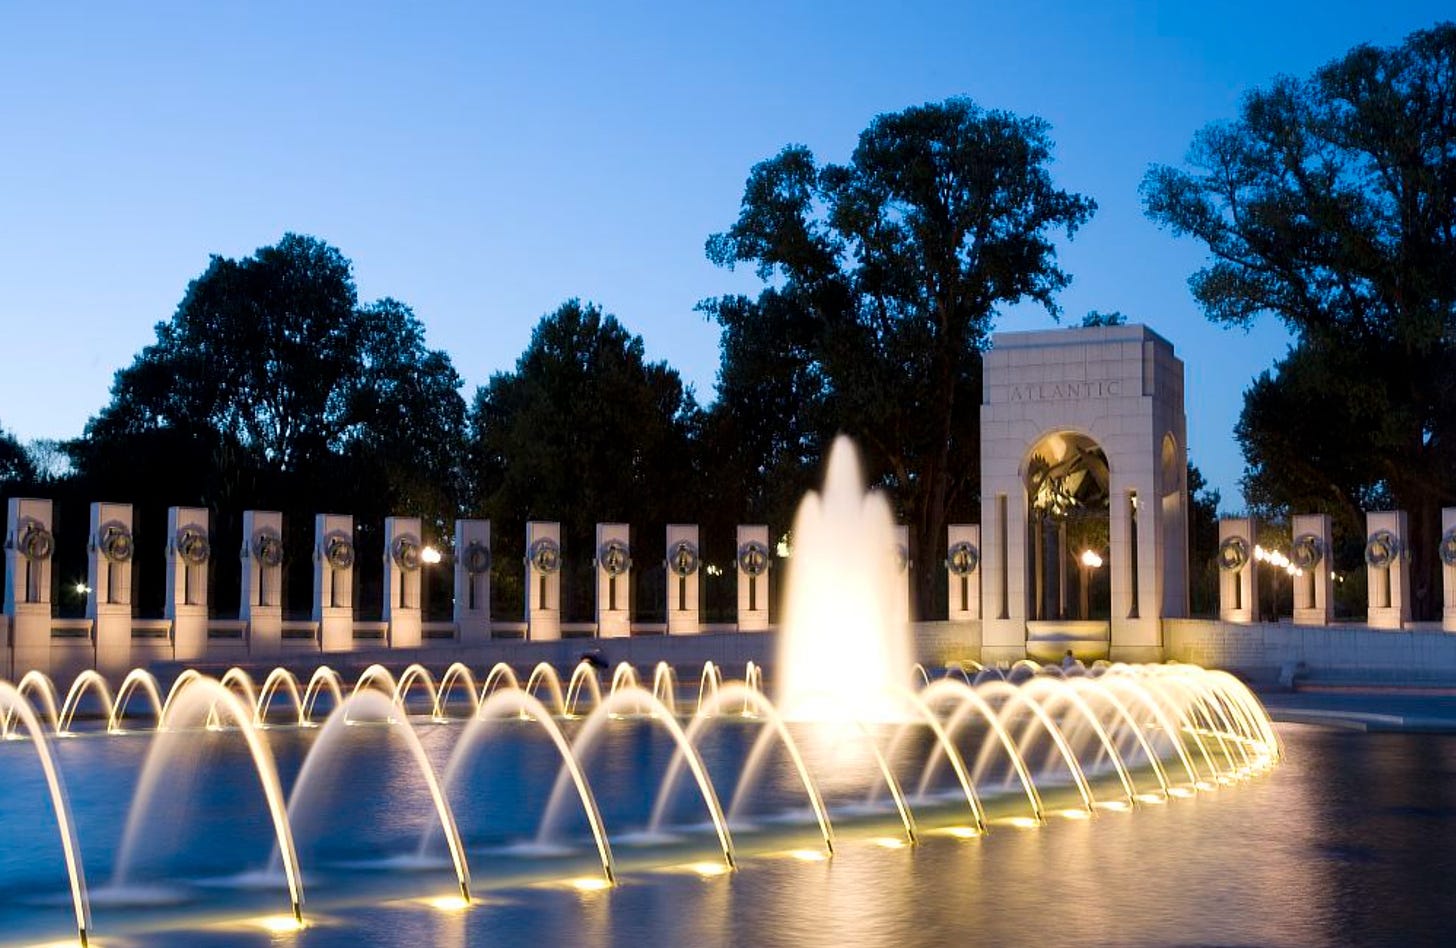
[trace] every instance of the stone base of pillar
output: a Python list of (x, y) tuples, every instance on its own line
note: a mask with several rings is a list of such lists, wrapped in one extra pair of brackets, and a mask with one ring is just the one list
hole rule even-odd
[(178, 606), (173, 621), (173, 643), (174, 659), (178, 661), (197, 661), (206, 657), (208, 644), (207, 616), (205, 607), (191, 606)]
[(420, 648), (423, 643), (422, 616), (420, 609), (397, 608), (390, 614), (389, 623), (390, 646), (394, 648)]
[(1304, 626), (1326, 626), (1330, 624), (1331, 617), (1328, 607), (1324, 608), (1310, 608), (1306, 609), (1298, 608), (1293, 609), (1293, 624)]
[(320, 619), (320, 638), (322, 650), (326, 652), (350, 651), (354, 649), (353, 610), (347, 608), (337, 609), (325, 608)]
[(997, 645), (982, 645), (979, 661), (984, 665), (993, 665), (1014, 663), (1027, 657), (1024, 643), (1019, 646)]
[(254, 606), (248, 620), (247, 636), (250, 654), (256, 656), (272, 656), (280, 654), (282, 650), (282, 611), (280, 607), (260, 607)]
[(1163, 646), (1145, 645), (1124, 645), (1120, 646), (1114, 644), (1109, 650), (1109, 660), (1113, 662), (1124, 662), (1132, 664), (1160, 663), (1164, 661), (1165, 653)]
[(26, 672), (34, 670), (54, 676), (51, 660), (51, 605), (47, 603), (37, 604), (15, 604), (15, 615), (11, 617), (11, 667), (7, 673), (12, 681), (18, 681)]

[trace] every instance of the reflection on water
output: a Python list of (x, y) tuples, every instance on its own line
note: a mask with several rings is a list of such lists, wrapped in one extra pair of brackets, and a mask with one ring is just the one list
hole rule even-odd
[(1456, 737), (1362, 734), (1284, 725), (1285, 763), (1257, 780), (1186, 800), (1078, 821), (1055, 818), (1039, 830), (995, 829), (988, 837), (966, 840), (931, 834), (916, 848), (889, 849), (848, 833), (831, 861), (806, 862), (780, 855), (754, 855), (734, 874), (707, 878), (681, 871), (633, 871), (615, 891), (581, 892), (559, 885), (492, 888), (468, 911), (442, 911), (413, 900), (332, 907), (303, 932), (282, 937), (254, 928), (195, 929), (105, 940), (107, 945), (296, 945), (302, 948), (353, 945), (693, 946), (1184, 945), (1436, 945), (1456, 941), (1456, 908), (1447, 891), (1456, 856)]

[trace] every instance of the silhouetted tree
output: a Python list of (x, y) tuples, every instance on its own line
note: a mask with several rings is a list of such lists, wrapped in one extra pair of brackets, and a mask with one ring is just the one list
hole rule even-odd
[(490, 516), (497, 551), (495, 576), (505, 611), (518, 606), (524, 524), (532, 519), (561, 521), (567, 548), (567, 580), (583, 586), (570, 589), (579, 614), (591, 599), (581, 580), (595, 551), (591, 547), (596, 522), (629, 522), (634, 529), (635, 564), (639, 574), (662, 558), (645, 552), (660, 549), (663, 524), (674, 519), (689, 520), (698, 509), (698, 474), (689, 429), (697, 408), (676, 372), (664, 362), (647, 362), (642, 340), (596, 306), (573, 299), (539, 321), (513, 372), (496, 373), (476, 394), (470, 414), (470, 467), (476, 510)]
[(8, 493), (13, 487), (34, 482), (37, 477), (37, 471), (29, 454), (16, 438), (7, 430), (0, 428), (0, 487)]
[[(426, 347), (423, 327), (407, 306), (390, 299), (360, 306), (348, 260), (336, 249), (312, 237), (291, 234), (239, 261), (214, 255), (205, 273), (191, 282), (173, 318), (156, 326), (157, 339), (116, 375), (110, 403), (88, 423), (85, 437), (67, 445), (79, 481), (104, 486), (106, 498), (140, 503), (151, 517), (172, 504), (202, 504), (236, 519), (246, 507), (278, 508), (289, 515), (290, 576), (306, 588), (312, 514), (330, 510), (353, 513), (365, 534), (388, 514), (418, 514), (437, 525), (453, 519), (460, 506), (465, 430), (461, 381), (446, 354)], [(363, 591), (360, 602), (371, 603), (371, 590)]]
[[(819, 165), (807, 147), (792, 145), (750, 171), (737, 223), (707, 241), (708, 258), (723, 266), (750, 261), (767, 286), (757, 300), (729, 297), (707, 301), (702, 308), (725, 329), (717, 414), (727, 415), (764, 454), (762, 476), (809, 460), (837, 428), (859, 439), (872, 477), (890, 488), (901, 515), (912, 527), (915, 561), (938, 564), (950, 516), (974, 517), (978, 508), (980, 359), (997, 313), (1006, 305), (1032, 299), (1056, 315), (1055, 296), (1070, 280), (1056, 265), (1054, 234), (1072, 235), (1096, 209), (1091, 199), (1055, 188), (1049, 170), (1052, 144), (1043, 120), (982, 109), (967, 99), (955, 98), (877, 117), (863, 133), (847, 165)], [(920, 609), (928, 610), (937, 568), (918, 569)]]
[(1392, 48), (1357, 47), (1304, 80), (1284, 76), (1245, 97), (1238, 120), (1208, 126), (1196, 135), (1184, 170), (1155, 165), (1142, 182), (1146, 211), (1154, 221), (1206, 243), (1213, 261), (1189, 280), (1192, 291), (1211, 321), (1245, 327), (1263, 313), (1277, 316), (1297, 338), (1293, 350), (1250, 388), (1237, 432), (1247, 461), (1246, 489), (1259, 505), (1330, 512), (1349, 530), (1370, 498), (1383, 495), (1411, 513), (1417, 568), (1415, 590), (1417, 615), (1428, 618), (1436, 608), (1435, 534), (1440, 507), (1456, 499), (1456, 301), (1456, 25), (1443, 23)]

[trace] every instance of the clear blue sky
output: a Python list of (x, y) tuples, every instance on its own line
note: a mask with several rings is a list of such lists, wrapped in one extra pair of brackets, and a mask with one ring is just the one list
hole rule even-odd
[[(756, 287), (750, 274), (718, 271), (703, 258), (704, 237), (733, 222), (748, 168), (790, 142), (806, 143), (823, 159), (844, 160), (873, 115), (957, 94), (1052, 122), (1060, 184), (1095, 197), (1101, 210), (1061, 256), (1075, 283), (1061, 298), (1069, 321), (1091, 309), (1120, 310), (1171, 339), (1188, 367), (1190, 454), (1235, 510), (1242, 463), (1231, 435), (1245, 386), (1285, 350), (1286, 336), (1270, 321), (1246, 335), (1206, 325), (1187, 294), (1186, 279), (1203, 258), (1198, 245), (1163, 234), (1142, 217), (1136, 188), (1148, 162), (1179, 162), (1196, 128), (1235, 115), (1241, 93), (1280, 72), (1303, 75), (1361, 41), (1388, 45), (1452, 12), (1449, 3), (1057, 3), (1022, 2), (509, 4), (243, 3), (0, 3), (0, 423), (23, 439), (74, 436), (107, 400), (112, 374), (150, 341), (212, 253), (241, 257), (293, 230), (325, 238), (352, 259), (362, 298), (392, 295), (411, 305), (466, 379), (467, 397), (495, 371), (513, 366), (538, 318), (572, 295), (598, 301), (644, 338), (650, 357), (668, 360), (710, 402), (718, 359), (716, 330), (692, 310), (701, 297)], [(1047, 318), (1033, 311), (1006, 314), (999, 329), (1044, 328)]]

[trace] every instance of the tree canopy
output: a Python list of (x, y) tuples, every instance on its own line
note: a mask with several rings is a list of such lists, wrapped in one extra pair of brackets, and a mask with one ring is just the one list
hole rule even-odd
[(1409, 511), (1420, 563), (1415, 590), (1418, 613), (1429, 616), (1434, 605), (1434, 532), (1440, 505), (1456, 502), (1456, 301), (1456, 25), (1445, 22), (1390, 49), (1361, 45), (1306, 79), (1282, 77), (1246, 96), (1237, 120), (1211, 125), (1196, 134), (1184, 169), (1154, 165), (1141, 185), (1147, 214), (1177, 234), (1193, 236), (1208, 246), (1211, 262), (1189, 279), (1193, 294), (1211, 321), (1239, 327), (1267, 314), (1281, 320), (1297, 340), (1290, 354), (1251, 386), (1237, 431), (1246, 459), (1246, 491), (1257, 503), (1277, 509), (1312, 509), (1333, 512), (1345, 529), (1359, 530), (1359, 511), (1379, 496)]
[(28, 484), (37, 478), (37, 469), (27, 451), (10, 431), (0, 428), (0, 486), (8, 488), (14, 485)]
[[(841, 429), (860, 440), (871, 474), (890, 489), (904, 519), (912, 525), (916, 561), (938, 563), (949, 516), (973, 516), (977, 508), (981, 356), (996, 316), (1006, 306), (1030, 299), (1057, 315), (1056, 295), (1071, 279), (1056, 265), (1056, 234), (1072, 235), (1096, 210), (1093, 200), (1055, 187), (1051, 176), (1052, 146), (1046, 121), (979, 107), (968, 99), (954, 98), (879, 116), (863, 131), (847, 165), (820, 164), (806, 146), (791, 145), (751, 170), (736, 223), (707, 241), (708, 258), (725, 267), (751, 262), (766, 285), (756, 300), (736, 295), (706, 301), (701, 308), (724, 328), (716, 418), (756, 451), (758, 468), (740, 462), (738, 470), (770, 477), (786, 469), (811, 470), (828, 436)], [(920, 569), (919, 600), (926, 607), (935, 570)], [(775, 510), (776, 521), (787, 523), (791, 511)]]
[[(477, 391), (470, 412), (470, 470), (474, 510), (490, 517), (497, 544), (502, 551), (519, 552), (526, 520), (559, 520), (567, 542), (577, 541), (572, 563), (594, 556), (591, 542), (596, 522), (629, 522), (639, 537), (673, 519), (690, 520), (699, 506), (697, 469), (691, 435), (696, 406), (677, 373), (664, 362), (648, 362), (642, 340), (596, 306), (573, 298), (539, 321), (513, 372), (497, 373)], [(520, 583), (519, 570), (508, 567), (497, 576), (504, 591)], [(499, 555), (497, 563), (520, 562)]]
[[(375, 543), (381, 518), (398, 513), (423, 516), (436, 534), (460, 512), (466, 411), (459, 377), (445, 352), (427, 348), (423, 326), (406, 305), (390, 298), (360, 305), (349, 262), (337, 249), (313, 237), (290, 234), (240, 261), (214, 255), (205, 271), (190, 283), (172, 318), (156, 325), (156, 340), (115, 376), (109, 404), (88, 422), (85, 437), (67, 444), (74, 471), (63, 491), (129, 501), (153, 512), (174, 504), (202, 504), (222, 513), (214, 528), (230, 536), (244, 508), (279, 509), (296, 524), (287, 534), (293, 580), (301, 585), (307, 576), (311, 516), (325, 510), (343, 510), (359, 517), (362, 543)], [(215, 577), (225, 586), (236, 579), (229, 570)]]
[[(87, 438), (73, 444), (73, 458), (80, 474), (112, 469), (116, 451), (128, 452), (142, 442), (171, 447), (168, 460), (188, 459), (194, 494), (199, 471), (212, 469), (215, 488), (229, 495), (225, 482), (248, 476), (252, 488), (318, 477), (338, 465), (373, 469), (369, 488), (386, 488), (389, 501), (412, 513), (456, 507), (465, 411), (460, 379), (445, 352), (426, 348), (423, 327), (407, 306), (390, 298), (360, 306), (348, 260), (336, 249), (312, 237), (286, 234), (280, 242), (239, 261), (214, 255), (206, 271), (191, 283), (171, 320), (156, 325), (157, 339), (116, 375), (110, 403), (87, 424)], [(420, 480), (440, 480), (433, 490), (421, 488)]]

